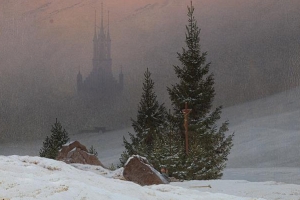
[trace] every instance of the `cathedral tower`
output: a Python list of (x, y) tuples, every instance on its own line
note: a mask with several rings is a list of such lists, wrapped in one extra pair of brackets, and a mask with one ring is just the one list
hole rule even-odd
[(97, 28), (97, 14), (95, 10), (94, 32), (93, 41), (93, 49), (92, 68), (91, 72), (84, 81), (80, 72), (78, 73), (77, 78), (77, 91), (80, 96), (85, 97), (100, 99), (108, 99), (116, 97), (116, 95), (120, 95), (123, 89), (123, 73), (121, 69), (118, 82), (113, 76), (112, 71), (111, 41), (110, 32), (109, 15), (109, 11), (108, 14), (107, 31), (104, 26), (103, 12), (103, 2), (101, 5), (101, 10), (100, 29)]

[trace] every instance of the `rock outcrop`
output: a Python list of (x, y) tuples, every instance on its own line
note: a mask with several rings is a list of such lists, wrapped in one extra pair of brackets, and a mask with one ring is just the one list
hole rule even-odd
[(85, 164), (96, 165), (104, 167), (103, 165), (95, 155), (88, 153), (88, 151), (86, 147), (78, 142), (79, 141), (75, 141), (63, 146), (59, 153), (59, 154), (56, 159), (57, 160), (63, 161), (67, 163), (76, 163)]
[(123, 175), (126, 180), (131, 181), (143, 186), (146, 185), (161, 184), (165, 184), (169, 183), (160, 173), (151, 166), (147, 159), (137, 155), (135, 155), (128, 159), (128, 160), (124, 167)]

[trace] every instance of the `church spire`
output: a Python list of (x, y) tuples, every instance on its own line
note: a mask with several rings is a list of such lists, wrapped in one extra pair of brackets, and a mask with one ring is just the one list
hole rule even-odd
[(107, 58), (110, 59), (111, 59), (111, 41), (109, 29), (109, 10), (108, 13), (108, 23), (107, 38)]
[(103, 19), (103, 2), (101, 2), (101, 21), (100, 30), (98, 36), (98, 46), (99, 50), (98, 54), (98, 58), (101, 60), (106, 58), (106, 50), (105, 48), (106, 38), (104, 30)]
[(96, 9), (95, 11), (95, 18), (94, 31), (94, 41), (97, 40), (97, 31), (96, 18)]
[(109, 15), (109, 10), (108, 12), (108, 28), (107, 35), (107, 39), (110, 40), (110, 32), (109, 27), (110, 29), (109, 24), (110, 26)]
[[(119, 74), (119, 80), (114, 77), (112, 71), (111, 47), (110, 24), (110, 12), (107, 12), (108, 9), (104, 8), (103, 2), (101, 4), (101, 11), (95, 9), (95, 13), (90, 13), (92, 18), (93, 15), (95, 15), (94, 26), (94, 38), (93, 42), (94, 48), (94, 55), (92, 60), (93, 64), (93, 67), (89, 75), (84, 79), (80, 69), (78, 70), (77, 79), (77, 90), (79, 98), (85, 98), (86, 96), (89, 101), (91, 98), (102, 101), (103, 100), (112, 100), (122, 93), (124, 85), (124, 77), (122, 67)], [(92, 34), (92, 25), (91, 27), (90, 34)], [(90, 24), (93, 24), (92, 20)], [(104, 17), (108, 17), (107, 19)]]
[(103, 1), (101, 4), (101, 31), (104, 31), (103, 20)]
[(95, 22), (94, 27), (95, 25), (94, 30), (95, 28), (94, 32), (93, 45), (93, 66), (95, 67), (97, 65), (98, 49), (98, 41), (97, 32), (96, 17), (96, 9), (95, 11)]

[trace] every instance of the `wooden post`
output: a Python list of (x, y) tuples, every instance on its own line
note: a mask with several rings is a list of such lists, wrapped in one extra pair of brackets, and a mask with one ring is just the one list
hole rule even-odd
[[(170, 119), (169, 123), (170, 122), (170, 127), (169, 125), (170, 131), (170, 137), (169, 135), (170, 142), (169, 140), (170, 146), (170, 156), (172, 156), (172, 130), (173, 132), (172, 128), (172, 124), (171, 123), (172, 123)], [(171, 119), (171, 112), (169, 108), (169, 116)]]
[(185, 109), (182, 110), (182, 111), (184, 115), (184, 119), (185, 135), (185, 145), (186, 155), (188, 155), (188, 117), (189, 113), (193, 110), (192, 109), (188, 109), (188, 106), (186, 101), (185, 105)]

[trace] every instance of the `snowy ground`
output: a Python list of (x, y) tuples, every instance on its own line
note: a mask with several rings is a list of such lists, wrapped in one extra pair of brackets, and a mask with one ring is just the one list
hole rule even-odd
[(262, 168), (285, 167), (300, 167), (300, 107), (300, 87), (292, 90), (286, 91), (266, 98), (251, 102), (228, 108), (223, 110), (223, 120), (228, 119), (230, 122), (230, 131), (235, 132), (234, 143), (233, 149), (229, 157), (228, 168)]
[(297, 167), (291, 168), (293, 167), (274, 167), (272, 168), (228, 168), (224, 170), (224, 176), (221, 178), (224, 180), (245, 180), (253, 182), (261, 182), (268, 181), (281, 182), (300, 185), (300, 167), (296, 168)]
[[(223, 180), (213, 181), (203, 181), (176, 183), (164, 186), (141, 187), (134, 184), (110, 178), (106, 178), (101, 175), (95, 176), (96, 169), (92, 172), (80, 171), (62, 163), (42, 159), (35, 157), (0, 157), (0, 198), (23, 199), (22, 195), (28, 199), (55, 199), (99, 199), (99, 195), (105, 199), (118, 199), (120, 194), (124, 199), (244, 199), (240, 197), (248, 197), (253, 200), (258, 198), (271, 199), (277, 199), (300, 200), (300, 139), (299, 135), (300, 129), (300, 87), (270, 97), (224, 109), (222, 119), (230, 121), (230, 131), (235, 133), (234, 146), (229, 157), (228, 166), (224, 172)], [(71, 140), (77, 140), (88, 147), (93, 145), (98, 152), (98, 157), (104, 165), (110, 166), (112, 162), (116, 165), (123, 150), (122, 136), (128, 137), (128, 132), (132, 132), (131, 128), (122, 130), (103, 133), (97, 133), (70, 135)], [(24, 155), (37, 156), (43, 140), (26, 142), (18, 141), (11, 143), (0, 144), (0, 154), (5, 156), (12, 155)], [(238, 196), (238, 198), (229, 197), (224, 194)], [(211, 184), (212, 188), (200, 187)], [(53, 165), (55, 170), (50, 170)]]
[(251, 200), (274, 199), (300, 200), (300, 186), (275, 182), (262, 182), (262, 183), (242, 181), (227, 181), (223, 180), (207, 181), (190, 181), (174, 183), (167, 185), (155, 185), (142, 187), (129, 181), (120, 180), (116, 178), (121, 174), (121, 171), (112, 172), (97, 166), (77, 165), (73, 166), (57, 161), (38, 157), (20, 156), (0, 156), (0, 199), (9, 199), (13, 200), (22, 199), (76, 199), (81, 200), (85, 199), (126, 200), (138, 199), (149, 200), (157, 199), (158, 200), (170, 199), (175, 200), (187, 199), (191, 200), (195, 199), (202, 200)]

